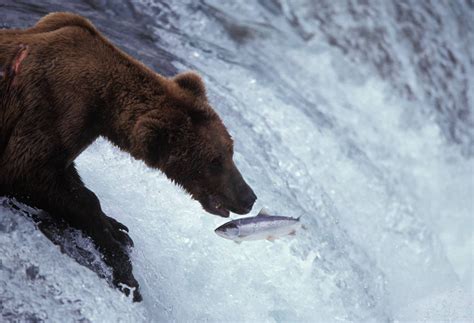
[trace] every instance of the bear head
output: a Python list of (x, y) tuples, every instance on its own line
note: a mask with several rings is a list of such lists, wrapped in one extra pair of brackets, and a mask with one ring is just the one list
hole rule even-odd
[(256, 195), (245, 181), (233, 161), (233, 141), (222, 121), (207, 101), (205, 87), (200, 77), (196, 73), (189, 72), (180, 74), (166, 82), (164, 99), (160, 102), (159, 107), (140, 116), (134, 128), (133, 141), (134, 156), (145, 161), (147, 165), (161, 170), (172, 180), (181, 186), (210, 213), (225, 217), (229, 217), (229, 211), (239, 214), (249, 213), (256, 199)]

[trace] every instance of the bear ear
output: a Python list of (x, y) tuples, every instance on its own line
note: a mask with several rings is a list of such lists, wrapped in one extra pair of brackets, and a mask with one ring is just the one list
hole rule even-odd
[(182, 88), (192, 93), (197, 96), (205, 96), (206, 94), (205, 86), (200, 76), (197, 74), (193, 72), (186, 72), (179, 74), (172, 79)]

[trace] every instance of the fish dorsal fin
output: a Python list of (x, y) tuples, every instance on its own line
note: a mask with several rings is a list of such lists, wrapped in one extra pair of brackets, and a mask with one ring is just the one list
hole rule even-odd
[(267, 210), (264, 206), (257, 215), (258, 216), (270, 216), (268, 209)]

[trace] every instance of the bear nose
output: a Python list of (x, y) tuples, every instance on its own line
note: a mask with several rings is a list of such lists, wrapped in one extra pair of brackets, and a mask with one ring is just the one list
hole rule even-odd
[(253, 191), (250, 187), (247, 187), (244, 194), (242, 196), (242, 204), (244, 207), (246, 209), (250, 211), (252, 208), (257, 198), (257, 197)]

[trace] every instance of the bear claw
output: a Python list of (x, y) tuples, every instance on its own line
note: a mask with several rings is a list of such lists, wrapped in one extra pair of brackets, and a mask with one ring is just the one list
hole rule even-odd
[(122, 230), (126, 232), (130, 232), (129, 231), (128, 227), (118, 221), (113, 218), (106, 215), (104, 215), (105, 219), (108, 220), (113, 227), (118, 230)]
[(128, 246), (133, 247), (134, 245), (133, 241), (126, 232), (118, 230), (112, 233), (116, 241), (117, 240), (121, 245), (125, 246)]

